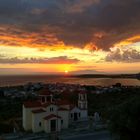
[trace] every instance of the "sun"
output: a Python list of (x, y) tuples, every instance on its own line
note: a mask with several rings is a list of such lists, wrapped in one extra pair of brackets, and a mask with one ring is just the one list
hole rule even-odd
[(66, 74), (70, 71), (67, 70), (65, 70), (65, 74)]

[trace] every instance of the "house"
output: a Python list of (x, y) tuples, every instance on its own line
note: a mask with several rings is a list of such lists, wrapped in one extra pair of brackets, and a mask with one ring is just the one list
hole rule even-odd
[(74, 105), (69, 102), (65, 100), (61, 100), (55, 101), (53, 97), (53, 94), (44, 89), (40, 92), (39, 96), (39, 100), (35, 101), (28, 101), (23, 103), (23, 127), (25, 131), (31, 131), (35, 133), (45, 131), (43, 132), (49, 133), (57, 131), (60, 131), (69, 127), (70, 123), (74, 122), (75, 121), (80, 121), (87, 120), (88, 118), (87, 98), (87, 95), (85, 91), (80, 91), (78, 94), (78, 101), (77, 105)]

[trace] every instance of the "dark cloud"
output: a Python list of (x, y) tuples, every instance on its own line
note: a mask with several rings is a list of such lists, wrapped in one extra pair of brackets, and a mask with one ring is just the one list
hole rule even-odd
[(71, 58), (69, 58), (66, 56), (60, 56), (60, 57), (44, 58), (28, 58), (20, 59), (16, 57), (12, 58), (8, 58), (2, 57), (0, 59), (0, 64), (24, 64), (26, 63), (33, 64), (37, 63), (35, 64), (74, 64), (80, 62), (80, 60)]
[[(104, 50), (109, 50), (109, 48), (114, 46), (114, 44), (136, 35), (140, 35), (140, 27), (139, 29), (140, 21), (140, 0), (78, 0), (43, 0), (0, 0), (0, 27), (4, 25), (7, 27), (11, 28), (11, 35), (8, 29), (7, 32), (4, 32), (5, 36), (12, 35), (18, 36), (22, 38), (25, 34), (30, 37), (30, 34), (37, 34), (38, 37), (34, 36), (33, 42), (28, 42), (27, 44), (34, 44), (36, 43), (45, 47), (52, 46), (56, 43), (53, 39), (55, 38), (58, 42), (62, 42), (66, 45), (72, 45), (76, 47), (84, 47), (88, 44), (91, 44), (91, 49), (94, 45)], [(11, 41), (12, 42), (8, 44), (15, 44), (20, 45), (19, 40), (12, 41), (7, 39), (7, 43), (5, 38), (5, 43), (2, 39), (1, 44), (7, 44)], [(48, 34), (53, 35), (52, 41), (48, 40)], [(15, 32), (16, 29), (19, 32)]]
[(106, 57), (106, 61), (113, 62), (113, 61), (120, 62), (125, 62), (129, 63), (134, 62), (140, 62), (140, 52), (136, 51), (138, 50), (132, 49), (122, 50), (118, 48), (114, 51), (111, 51)]

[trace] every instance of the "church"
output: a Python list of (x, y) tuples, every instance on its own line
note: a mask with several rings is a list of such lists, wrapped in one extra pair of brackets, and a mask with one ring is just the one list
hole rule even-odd
[(39, 94), (39, 99), (36, 101), (28, 101), (23, 103), (23, 127), (25, 131), (31, 131), (35, 133), (40, 132), (47, 132), (45, 133), (57, 132), (61, 131), (63, 129), (67, 129), (72, 122), (79, 121), (84, 121), (88, 119), (88, 108), (87, 103), (88, 105), (87, 99), (87, 95), (85, 91), (83, 90), (79, 91), (78, 94), (78, 98), (77, 105), (75, 105), (65, 100), (57, 100), (59, 101), (54, 100), (53, 94), (52, 94), (46, 91), (48, 90), (42, 90), (44, 91)]

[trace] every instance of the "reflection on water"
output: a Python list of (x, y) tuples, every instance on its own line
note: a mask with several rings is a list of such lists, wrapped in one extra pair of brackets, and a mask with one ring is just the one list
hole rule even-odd
[(140, 86), (140, 80), (134, 79), (122, 79), (118, 78), (114, 79), (110, 78), (79, 78), (56, 76), (0, 76), (0, 86), (4, 86), (19, 85), (25, 84), (29, 82), (39, 82), (50, 83), (54, 83), (58, 82), (63, 83), (80, 84), (85, 85), (96, 85), (107, 86), (112, 85), (119, 82), (120, 83), (122, 83), (122, 85), (129, 85), (136, 86)]

